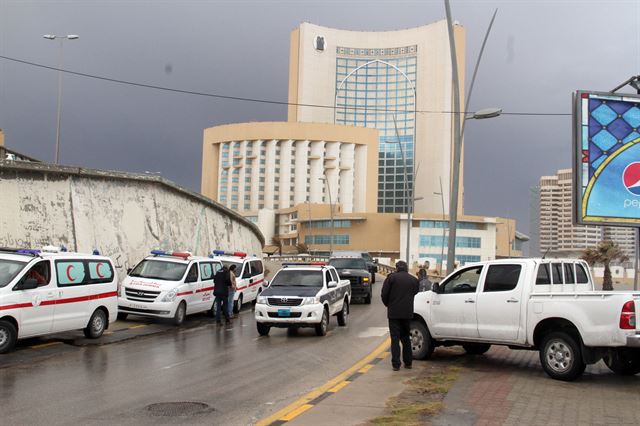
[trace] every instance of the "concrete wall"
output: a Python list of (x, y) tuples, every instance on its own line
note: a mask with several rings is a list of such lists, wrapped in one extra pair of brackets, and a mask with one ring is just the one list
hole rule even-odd
[(0, 246), (38, 248), (47, 245), (65, 245), (69, 250), (90, 253), (95, 247), (103, 254), (113, 258), (121, 278), (128, 267), (132, 267), (152, 249), (185, 250), (198, 255), (207, 255), (212, 249), (238, 250), (260, 255), (265, 240), (256, 226), (236, 213), (200, 195), (187, 190), (157, 176), (101, 171), (51, 165), (0, 161)]

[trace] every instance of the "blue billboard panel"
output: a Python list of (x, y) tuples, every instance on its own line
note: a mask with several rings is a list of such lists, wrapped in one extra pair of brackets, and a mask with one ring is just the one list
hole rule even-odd
[(640, 226), (640, 96), (630, 95), (618, 95), (609, 93), (578, 91), (574, 97), (574, 118), (575, 122), (574, 139), (575, 216), (577, 223), (588, 225), (605, 225)]

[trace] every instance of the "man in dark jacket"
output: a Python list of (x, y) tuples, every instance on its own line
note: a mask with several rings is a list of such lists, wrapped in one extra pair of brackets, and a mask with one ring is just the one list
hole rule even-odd
[(229, 270), (225, 265), (214, 276), (214, 291), (216, 311), (216, 320), (217, 324), (221, 324), (221, 313), (224, 314), (226, 324), (230, 323), (229, 315), (228, 302), (229, 289), (231, 286), (231, 282)]
[(381, 295), (383, 303), (387, 308), (387, 312), (391, 342), (392, 366), (394, 371), (398, 371), (401, 365), (400, 358), (400, 342), (402, 342), (402, 358), (405, 368), (411, 369), (412, 363), (412, 353), (410, 335), (410, 322), (413, 316), (413, 306), (414, 296), (418, 293), (419, 285), (418, 280), (413, 276), (408, 273), (408, 267), (406, 262), (399, 260), (396, 264), (396, 272), (389, 274), (384, 282)]

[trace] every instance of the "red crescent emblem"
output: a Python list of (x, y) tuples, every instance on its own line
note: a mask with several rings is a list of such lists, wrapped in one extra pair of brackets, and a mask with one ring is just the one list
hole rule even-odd
[(75, 280), (71, 277), (70, 273), (70, 270), (75, 267), (73, 265), (69, 265), (66, 269), (66, 274), (69, 281), (73, 282)]
[(98, 262), (96, 266), (96, 273), (99, 278), (104, 278), (104, 277), (100, 272), (100, 267), (102, 266), (102, 262)]

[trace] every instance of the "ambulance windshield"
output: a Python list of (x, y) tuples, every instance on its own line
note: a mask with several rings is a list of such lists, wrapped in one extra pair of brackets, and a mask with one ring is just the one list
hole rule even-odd
[(4, 287), (10, 283), (23, 269), (27, 262), (24, 262), (12, 260), (0, 259), (0, 288)]
[(188, 265), (185, 263), (179, 263), (175, 262), (145, 259), (135, 267), (128, 276), (135, 277), (164, 280), (167, 281), (179, 281), (183, 277)]

